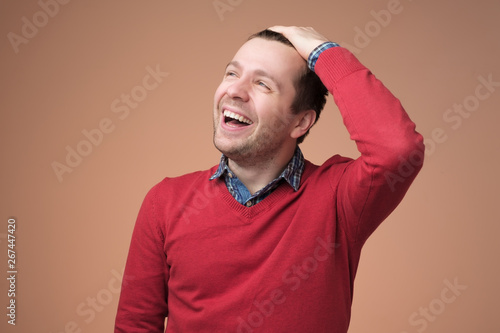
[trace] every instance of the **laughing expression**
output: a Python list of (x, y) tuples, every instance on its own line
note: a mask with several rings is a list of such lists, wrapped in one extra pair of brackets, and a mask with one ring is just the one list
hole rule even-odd
[(254, 38), (245, 43), (238, 51), (226, 68), (223, 79), (215, 93), (214, 100), (214, 145), (229, 158), (235, 161), (257, 162), (264, 159), (270, 159), (286, 152), (293, 151), (297, 141), (292, 134), (296, 118), (290, 109), (296, 93), (294, 83), (300, 73), (304, 70), (305, 62), (295, 49), (276, 41)]

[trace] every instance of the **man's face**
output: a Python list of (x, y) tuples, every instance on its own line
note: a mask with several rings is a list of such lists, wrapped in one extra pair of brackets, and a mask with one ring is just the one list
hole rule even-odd
[(239, 50), (227, 67), (222, 81), (215, 93), (214, 100), (214, 145), (223, 153), (234, 161), (243, 161), (247, 163), (257, 163), (265, 159), (271, 159), (284, 152), (294, 150), (297, 140), (290, 135), (296, 122), (297, 116), (292, 113), (291, 108), (296, 92), (294, 83), (305, 68), (305, 62), (295, 49), (276, 41), (271, 41), (260, 38), (254, 38), (245, 43)]

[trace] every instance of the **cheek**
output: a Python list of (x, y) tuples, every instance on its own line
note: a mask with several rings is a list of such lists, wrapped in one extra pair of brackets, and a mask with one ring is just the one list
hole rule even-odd
[(260, 118), (265, 122), (264, 127), (271, 128), (275, 131), (279, 132), (284, 130), (289, 124), (291, 120), (291, 114), (288, 106), (281, 103), (276, 103), (276, 101), (266, 101), (269, 103), (262, 103), (260, 106), (261, 114)]
[(268, 120), (266, 121), (272, 120), (279, 117), (283, 110), (280, 104), (274, 99), (267, 96), (260, 96), (253, 99), (253, 102), (256, 110), (259, 115), (259, 118), (264, 118)]

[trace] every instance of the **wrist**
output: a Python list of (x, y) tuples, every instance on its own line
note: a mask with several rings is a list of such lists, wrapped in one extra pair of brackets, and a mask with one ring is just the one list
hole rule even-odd
[(314, 71), (315, 65), (321, 53), (326, 50), (333, 47), (337, 47), (340, 45), (339, 44), (329, 41), (327, 41), (317, 46), (309, 55), (307, 62), (308, 67), (313, 71)]

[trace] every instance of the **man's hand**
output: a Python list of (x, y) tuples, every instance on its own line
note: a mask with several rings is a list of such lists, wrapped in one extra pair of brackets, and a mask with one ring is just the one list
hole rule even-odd
[(267, 29), (283, 34), (292, 43), (300, 55), (307, 61), (310, 54), (316, 47), (325, 42), (329, 41), (328, 39), (320, 34), (310, 27), (300, 27), (292, 26), (288, 27), (284, 26), (274, 26)]

